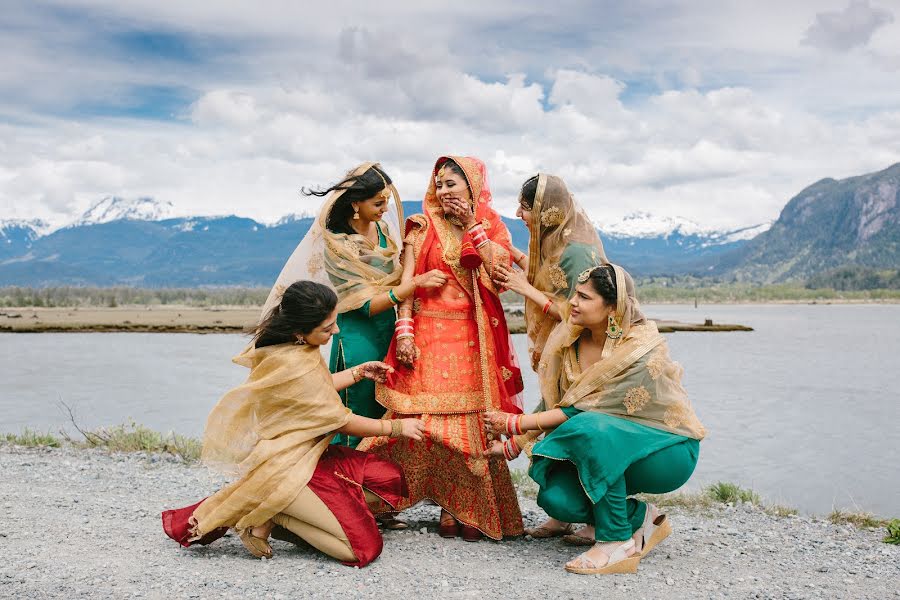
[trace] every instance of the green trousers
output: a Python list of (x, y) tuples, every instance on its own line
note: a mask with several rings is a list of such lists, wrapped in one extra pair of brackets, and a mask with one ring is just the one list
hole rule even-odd
[(630, 465), (623, 474), (610, 484), (606, 494), (596, 503), (591, 503), (580, 482), (575, 465), (567, 461), (561, 461), (553, 466), (546, 485), (541, 488), (536, 502), (552, 517), (564, 522), (589, 524), (595, 526), (595, 539), (599, 541), (625, 541), (642, 526), (646, 511), (646, 504), (627, 496), (639, 493), (668, 493), (681, 487), (690, 477), (697, 462), (696, 443), (683, 442), (662, 449)]

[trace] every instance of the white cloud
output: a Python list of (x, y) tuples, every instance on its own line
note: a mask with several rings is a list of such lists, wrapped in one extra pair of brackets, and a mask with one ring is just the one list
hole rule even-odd
[[(0, 34), (0, 45), (16, 63), (0, 73), (0, 115), (8, 115), (0, 129), (0, 217), (43, 217), (62, 223), (104, 196), (151, 196), (174, 203), (178, 215), (235, 213), (270, 221), (284, 214), (309, 210), (317, 200), (299, 196), (299, 187), (328, 185), (358, 161), (381, 160), (406, 199), (422, 197), (435, 157), (448, 153), (473, 154), (487, 160), (497, 208), (512, 215), (521, 181), (540, 169), (560, 174), (597, 220), (608, 222), (639, 210), (687, 218), (709, 227), (739, 227), (771, 220), (794, 193), (823, 176), (842, 177), (882, 168), (900, 159), (900, 86), (886, 86), (883, 66), (866, 53), (851, 53), (832, 61), (797, 43), (798, 32), (817, 17), (818, 2), (793, 2), (774, 23), (760, 6), (751, 11), (738, 3), (704, 2), (683, 10), (640, 3), (605, 7), (606, 22), (593, 26), (598, 8), (577, 1), (557, 11), (526, 3), (491, 3), (476, 20), (442, 6), (398, 3), (333, 7), (263, 4), (249, 11), (236, 4), (81, 1), (74, 5), (105, 14), (105, 28), (175, 32), (201, 44), (210, 39), (234, 44), (196, 64), (99, 53), (90, 48), (91, 24), (48, 25), (48, 31), (66, 31), (56, 45), (70, 52), (60, 67), (33, 26)], [(71, 111), (100, 97), (119, 102), (118, 88), (155, 83), (193, 88), (192, 102), (173, 119), (115, 118)], [(887, 57), (897, 50), (884, 25), (869, 32), (866, 43)], [(31, 22), (23, 3), (21, 23)]]
[(871, 6), (867, 0), (852, 0), (844, 10), (822, 12), (817, 14), (814, 21), (806, 31), (802, 43), (815, 47), (828, 50), (845, 52), (854, 48), (867, 45), (875, 31), (884, 26), (893, 22), (894, 18), (893, 14), (888, 10)]

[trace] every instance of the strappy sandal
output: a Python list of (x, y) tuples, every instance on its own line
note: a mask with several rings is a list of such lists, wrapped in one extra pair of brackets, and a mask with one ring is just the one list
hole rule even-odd
[(239, 538), (246, 549), (254, 556), (258, 558), (263, 558), (272, 559), (272, 549), (267, 540), (253, 535), (252, 528), (246, 528), (239, 532)]
[(565, 570), (572, 573), (592, 575), (611, 574), (636, 573), (641, 557), (634, 550), (634, 541), (630, 539), (615, 548), (604, 565), (598, 565), (583, 553), (564, 566)]
[(571, 523), (566, 523), (562, 528), (556, 528), (548, 526), (546, 522), (536, 527), (524, 529), (525, 534), (537, 539), (545, 539), (563, 536), (574, 533), (575, 529), (575, 525)]
[[(635, 540), (640, 536), (642, 542), (642, 546), (639, 554), (642, 558), (648, 554), (653, 548), (669, 536), (672, 532), (671, 524), (665, 513), (660, 513), (655, 505), (648, 504), (646, 510), (645, 519), (640, 529), (634, 533)], [(651, 518), (653, 512), (657, 512), (656, 516)]]

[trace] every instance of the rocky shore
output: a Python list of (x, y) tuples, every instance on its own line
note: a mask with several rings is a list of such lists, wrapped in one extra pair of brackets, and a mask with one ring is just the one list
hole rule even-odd
[[(676, 533), (643, 560), (637, 575), (581, 576), (565, 573), (562, 565), (577, 552), (558, 541), (519, 540), (471, 543), (436, 536), (437, 507), (425, 506), (406, 512), (410, 530), (385, 532), (385, 553), (365, 569), (346, 568), (312, 550), (274, 541), (275, 559), (263, 562), (250, 557), (233, 534), (207, 547), (183, 549), (163, 535), (159, 514), (162, 509), (186, 505), (217, 489), (221, 481), (202, 466), (188, 466), (166, 455), (110, 454), (97, 450), (34, 448), (0, 445), (0, 503), (4, 515), (0, 538), (0, 598), (309, 598), (587, 598), (900, 598), (900, 547), (880, 543), (881, 534), (803, 517), (776, 518), (750, 506), (670, 511)], [(527, 522), (536, 524), (545, 517), (532, 499), (521, 498)]]

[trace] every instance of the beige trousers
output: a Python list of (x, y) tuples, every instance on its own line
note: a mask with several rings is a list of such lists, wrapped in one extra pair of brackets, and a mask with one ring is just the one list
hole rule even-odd
[[(273, 517), (274, 523), (289, 530), (320, 551), (340, 561), (353, 562), (357, 561), (348, 539), (335, 516), (323, 501), (306, 486), (283, 512)], [(367, 490), (364, 490), (367, 502), (371, 504), (378, 504), (379, 498)]]

